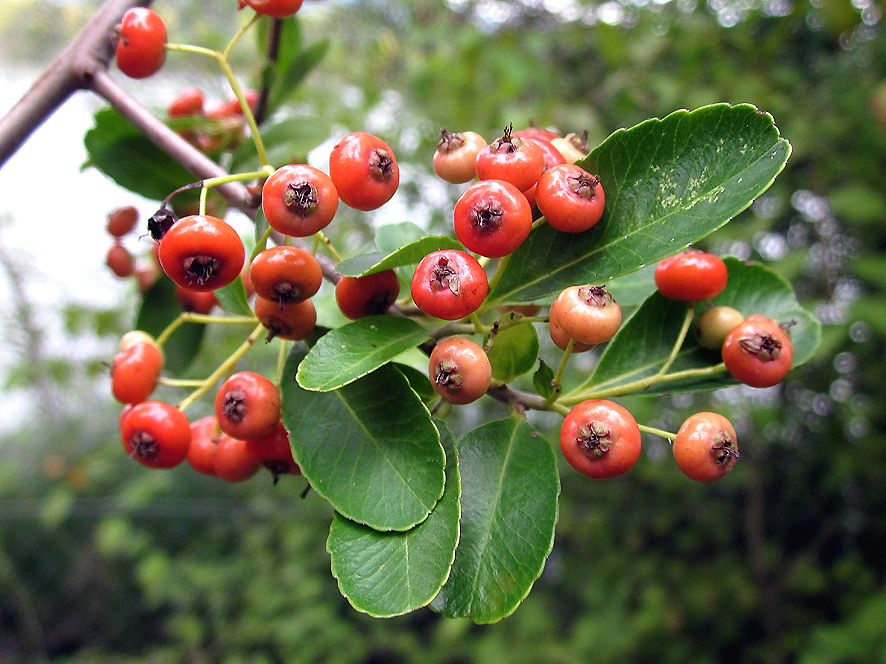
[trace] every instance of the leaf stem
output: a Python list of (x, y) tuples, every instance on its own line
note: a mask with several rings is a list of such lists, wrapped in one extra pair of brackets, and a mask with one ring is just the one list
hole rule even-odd
[(187, 322), (192, 322), (202, 324), (251, 324), (255, 323), (255, 318), (242, 316), (217, 316), (187, 312), (182, 312), (175, 320), (170, 323), (156, 339), (157, 345), (162, 348), (163, 345), (175, 331), (178, 327)]
[(726, 371), (725, 363), (721, 363), (698, 369), (691, 369), (662, 375), (658, 373), (642, 379), (605, 389), (597, 390), (593, 389), (575, 394), (568, 395), (561, 400), (565, 403), (575, 404), (588, 399), (595, 399), (608, 398), (627, 395), (643, 391), (655, 385), (688, 378), (697, 378), (713, 376)]
[(217, 380), (235, 366), (237, 362), (255, 343), (265, 328), (260, 322), (249, 336), (212, 374), (203, 381), (200, 386), (178, 404), (178, 408), (183, 412), (201, 396), (206, 393)]
[(680, 331), (677, 338), (667, 359), (657, 373), (659, 375), (665, 375), (672, 365), (676, 358), (684, 342), (690, 326), (694, 318), (695, 304), (690, 302), (687, 308), (687, 312)]
[(340, 254), (336, 250), (326, 235), (321, 231), (317, 231), (314, 236), (315, 238), (315, 253), (316, 251), (317, 243), (322, 243), (322, 244), (330, 255), (336, 262), (340, 262), (343, 260)]
[[(228, 81), (232, 91), (237, 99), (241, 109), (244, 119), (249, 127), (261, 167), (266, 167), (270, 166), (266, 151), (253, 114), (226, 56), (231, 45), (223, 53), (206, 48), (192, 45), (168, 43), (166, 49), (202, 54), (214, 58), (217, 62)], [(252, 21), (243, 28), (248, 28)], [(234, 37), (239, 38), (239, 34)]]
[(565, 370), (567, 364), (572, 354), (576, 342), (575, 339), (570, 339), (564, 352), (559, 366), (552, 381), (552, 386), (556, 388), (559, 392), (561, 384), (562, 376)]
[(667, 439), (672, 443), (675, 438), (676, 438), (676, 434), (660, 429), (644, 425), (637, 424), (641, 432), (649, 433)]

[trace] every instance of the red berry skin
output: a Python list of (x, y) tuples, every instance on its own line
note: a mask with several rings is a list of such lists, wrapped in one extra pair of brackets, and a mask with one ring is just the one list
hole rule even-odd
[(725, 289), (727, 281), (727, 269), (725, 264), (718, 256), (697, 251), (687, 251), (662, 260), (657, 266), (654, 275), (656, 286), (663, 296), (669, 299), (690, 302), (700, 302), (709, 300), (718, 295)]
[(215, 306), (219, 304), (216, 296), (213, 291), (196, 291), (176, 286), (175, 291), (176, 298), (184, 311), (193, 313), (204, 314), (209, 314)]
[(350, 207), (360, 210), (367, 211), (376, 209), (388, 201), (395, 193), (399, 184), (399, 168), (393, 151), (382, 139), (364, 132), (354, 132), (341, 139), (331, 150), (329, 165), (329, 174), (338, 192), (340, 199)]
[(178, 117), (186, 117), (202, 115), (204, 111), (205, 96), (201, 89), (194, 87), (189, 87), (180, 92), (167, 107), (167, 116), (171, 118)]
[(115, 209), (109, 213), (106, 228), (107, 232), (112, 236), (118, 238), (125, 236), (135, 228), (139, 218), (139, 211), (133, 206), (124, 206)]
[(126, 404), (134, 404), (147, 400), (155, 388), (164, 363), (163, 354), (155, 344), (151, 343), (136, 342), (129, 344), (117, 354), (111, 364), (112, 393), (119, 402)]
[[(556, 346), (565, 351), (571, 338), (563, 329), (552, 315), (549, 321), (549, 335)], [(587, 352), (593, 348), (594, 344), (586, 344), (576, 341), (574, 341), (572, 352), (577, 353)]]
[(358, 277), (342, 277), (336, 285), (336, 300), (340, 310), (348, 319), (355, 320), (369, 316), (384, 314), (399, 296), (400, 288), (400, 282), (394, 269), (390, 269)]
[(441, 132), (441, 138), (432, 159), (432, 165), (436, 174), (446, 181), (455, 184), (459, 184), (468, 182), (476, 177), (475, 163), (477, 153), (488, 145), (484, 138), (475, 132), (470, 131), (455, 133), (449, 133), (444, 128)]
[(468, 187), (456, 203), (454, 211), (454, 229), (457, 237), (469, 250), (486, 257), (500, 257), (508, 255), (517, 249), (528, 236), (532, 226), (532, 210), (525, 196), (512, 184), (499, 180), (481, 180)]
[(191, 437), (190, 423), (184, 413), (171, 405), (157, 401), (144, 401), (135, 405), (121, 419), (121, 438), (123, 446), (129, 455), (147, 467), (156, 468), (172, 468), (186, 459)]
[(485, 394), (491, 384), (492, 374), (491, 364), (486, 354), (479, 345), (463, 337), (451, 337), (438, 342), (431, 353), (429, 363), (429, 377), (433, 388), (442, 398), (451, 403), (461, 405), (471, 403)]
[(274, 429), (268, 434), (260, 438), (247, 441), (246, 447), (249, 454), (255, 459), (257, 463), (265, 467), (272, 473), (275, 485), (282, 474), (301, 475), (301, 471), (293, 456), (288, 432), (282, 422), (278, 422)]
[(135, 263), (133, 257), (126, 247), (116, 241), (109, 249), (106, 258), (106, 264), (117, 277), (124, 278), (131, 276), (134, 272)]
[(417, 266), (411, 282), (411, 295), (417, 307), (426, 314), (445, 320), (458, 320), (475, 312), (482, 304), (488, 292), (488, 282), (486, 274), (479, 262), (468, 253), (457, 250), (440, 250), (427, 255)]
[(217, 392), (214, 404), (216, 418), (222, 431), (230, 436), (244, 440), (254, 439), (270, 433), (280, 419), (281, 402), (279, 392), (273, 382), (258, 373), (243, 371), (234, 374), (224, 382)]
[(583, 232), (591, 228), (601, 219), (605, 205), (605, 196), (598, 177), (592, 175), (577, 165), (564, 163), (552, 167), (543, 173), (539, 179), (536, 191), (536, 204), (549, 224), (557, 230), (573, 233)]
[(776, 322), (764, 316), (754, 315), (748, 317), (728, 334), (722, 348), (721, 354), (727, 369), (737, 380), (749, 386), (758, 388), (774, 386), (781, 382), (791, 367), (794, 349), (790, 335)]
[(245, 249), (237, 232), (223, 220), (209, 215), (192, 215), (182, 218), (173, 224), (159, 243), (159, 261), (164, 272), (178, 285), (184, 288), (197, 291), (211, 291), (232, 283), (240, 273), (245, 261)]
[(312, 255), (300, 249), (290, 246), (279, 246), (266, 249), (259, 253), (253, 261), (249, 270), (250, 280), (255, 291), (260, 297), (277, 302), (282, 306), (286, 304), (301, 302), (316, 294), (322, 283), (323, 276), (320, 264)]
[(551, 306), (551, 319), (556, 321), (568, 337), (587, 345), (595, 345), (609, 340), (618, 332), (622, 319), (621, 307), (603, 287), (586, 285), (584, 286), (573, 286), (563, 290)]
[(310, 299), (295, 303), (290, 303), (281, 307), (277, 301), (268, 300), (257, 296), (253, 306), (256, 317), (268, 330), (268, 341), (274, 338), (297, 340), (303, 340), (313, 331), (316, 324), (317, 316), (316, 309)]
[(535, 142), (511, 136), (507, 130), (504, 135), (478, 152), (475, 165), (477, 175), (481, 180), (492, 179), (504, 180), (512, 184), (521, 191), (525, 191), (534, 186), (544, 170), (544, 157), (541, 147)]
[(228, 435), (223, 435), (218, 442), (214, 458), (214, 474), (225, 481), (231, 483), (237, 483), (245, 481), (252, 477), (259, 470), (259, 464), (249, 451), (246, 441), (232, 437)]
[(728, 419), (716, 413), (702, 412), (690, 416), (681, 426), (673, 443), (672, 451), (679, 469), (689, 478), (699, 482), (708, 483), (721, 479), (730, 472), (739, 457), (736, 433)]
[(239, 0), (239, 4), (241, 9), (245, 6), (249, 6), (254, 9), (256, 13), (269, 16), (273, 18), (285, 18), (293, 15), (297, 13), (303, 4), (303, 0)]
[(207, 416), (191, 424), (191, 440), (186, 458), (189, 465), (196, 471), (206, 475), (215, 476), (214, 458), (218, 443), (222, 434), (218, 427), (216, 418), (212, 416)]
[(577, 404), (567, 415), (561, 427), (560, 438), (561, 449), (566, 459), (576, 470), (590, 477), (601, 479), (614, 477), (626, 473), (636, 462), (641, 452), (641, 435), (635, 419), (624, 407), (607, 400), (589, 400)]
[(128, 10), (124, 15), (118, 28), (119, 38), (116, 48), (116, 60), (118, 68), (127, 76), (137, 79), (149, 77), (158, 71), (164, 65), (166, 54), (167, 31), (162, 18), (151, 10), (143, 7), (136, 7)]
[(271, 227), (283, 234), (298, 237), (306, 237), (314, 234), (326, 227), (332, 220), (337, 212), (339, 201), (339, 194), (333, 181), (326, 173), (314, 167), (304, 164), (290, 164), (277, 169), (265, 182), (262, 188), (262, 210)]

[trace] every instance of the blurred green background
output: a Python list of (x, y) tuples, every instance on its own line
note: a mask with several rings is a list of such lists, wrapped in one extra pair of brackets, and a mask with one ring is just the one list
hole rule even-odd
[[(883, 360), (886, 333), (886, 42), (882, 5), (873, 0), (547, 1), (308, 1), (300, 17), (306, 45), (329, 39), (328, 55), (294, 95), (289, 113), (328, 121), (330, 138), (361, 129), (380, 134), (395, 148), (405, 177), (395, 204), (368, 215), (345, 210), (336, 223), (335, 240), (350, 253), (360, 250), (380, 223), (407, 221), (444, 229), (459, 190), (433, 178), (429, 164), (440, 129), (478, 131), (491, 141), (508, 122), (588, 133), (592, 146), (616, 129), (676, 110), (720, 101), (752, 103), (771, 114), (794, 150), (785, 172), (751, 208), (704, 243), (718, 254), (765, 261), (794, 284), (801, 300), (824, 324), (824, 342), (815, 360), (793, 371), (781, 387), (629, 401), (639, 421), (673, 430), (692, 412), (709, 408), (728, 415), (738, 428), (742, 459), (728, 478), (714, 486), (695, 485), (677, 472), (664, 441), (648, 437), (640, 463), (625, 477), (593, 483), (561, 463), (563, 486), (556, 542), (543, 574), (515, 615), (489, 627), (441, 618), (428, 610), (385, 621), (355, 612), (337, 591), (324, 546), (332, 511), (300, 478), (285, 478), (274, 488), (263, 474), (241, 485), (226, 485), (184, 467), (156, 473), (129, 461), (121, 451), (106, 367), (119, 336), (133, 325), (138, 290), (105, 277), (106, 296), (87, 301), (46, 295), (39, 285), (92, 253), (37, 265), (26, 258), (97, 227), (105, 220), (44, 204), (41, 215), (66, 219), (52, 235), (20, 232), (39, 190), (2, 194), (17, 200), (0, 222), (2, 428), (0, 432), (0, 662), (440, 662), (584, 662), (873, 664), (886, 662), (886, 388)], [(4, 2), (0, 12), (2, 69), (39, 71), (95, 10), (97, 2)], [(208, 10), (204, 1), (157, 2), (175, 40), (220, 46), (229, 38), (233, 9)], [(123, 84), (161, 110), (181, 87), (199, 82), (222, 99), (225, 88), (210, 63), (172, 57), (153, 83)], [(149, 204), (102, 182), (99, 208)], [(236, 51), (234, 67), (245, 80), (259, 76), (262, 63), (245, 47)], [(490, 403), (460, 412), (455, 427), (464, 429), (501, 407)], [(213, 353), (239, 339), (211, 331)], [(332, 316), (331, 289), (323, 287), (320, 316)], [(200, 355), (194, 374), (209, 373), (215, 354)], [(74, 185), (91, 174), (74, 169), (57, 175)], [(534, 423), (555, 433), (557, 418), (539, 416)], [(31, 238), (24, 255), (8, 237)], [(268, 355), (260, 351), (248, 360), (261, 367)], [(104, 271), (99, 258), (87, 270)]]

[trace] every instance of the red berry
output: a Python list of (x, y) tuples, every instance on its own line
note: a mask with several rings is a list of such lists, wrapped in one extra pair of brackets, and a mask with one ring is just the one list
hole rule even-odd
[(608, 291), (600, 286), (585, 285), (583, 286), (573, 286), (563, 290), (551, 306), (550, 315), (568, 337), (587, 345), (595, 345), (610, 340), (617, 332), (621, 324), (622, 316), (621, 308)]
[(732, 469), (739, 456), (735, 431), (728, 419), (719, 414), (708, 412), (701, 412), (691, 416), (682, 424), (673, 443), (673, 455), (680, 470), (689, 478), (701, 482), (711, 482), (721, 479)]
[(120, 71), (132, 78), (141, 79), (152, 75), (160, 69), (165, 61), (166, 53), (167, 31), (163, 20), (152, 10), (142, 7), (134, 7), (125, 12), (118, 28), (119, 38), (116, 48), (116, 62)]
[(199, 115), (203, 114), (205, 96), (201, 89), (194, 87), (183, 89), (167, 107), (167, 114), (169, 118), (178, 117), (186, 117)]
[(469, 186), (456, 203), (454, 213), (454, 229), (457, 237), (469, 250), (487, 257), (500, 257), (508, 255), (517, 249), (528, 236), (532, 225), (532, 210), (525, 196), (512, 184), (499, 180), (482, 180)]
[(463, 337), (451, 337), (438, 342), (431, 352), (429, 366), (429, 376), (433, 389), (445, 400), (454, 404), (468, 404), (480, 398), (489, 388), (492, 376), (491, 364), (486, 354), (479, 345)]
[(277, 301), (268, 300), (257, 296), (254, 305), (254, 311), (257, 318), (268, 330), (267, 342), (276, 337), (283, 339), (301, 340), (306, 338), (313, 330), (316, 324), (317, 315), (315, 307), (310, 299), (299, 302), (286, 304), (282, 308)]
[(354, 132), (344, 137), (334, 146), (330, 155), (329, 174), (342, 201), (353, 208), (366, 211), (378, 208), (390, 199), (396, 191), (399, 183), (399, 169), (393, 151), (382, 139), (364, 132)]
[(481, 180), (490, 179), (503, 180), (512, 184), (522, 192), (532, 188), (544, 170), (544, 158), (542, 150), (537, 143), (512, 136), (512, 127), (507, 127), (503, 135), (478, 153), (475, 165), (477, 175)]
[(135, 405), (121, 419), (121, 438), (124, 449), (134, 458), (144, 465), (153, 468), (170, 468), (176, 466), (186, 458), (191, 438), (190, 424), (183, 412), (168, 404), (157, 401), (144, 401)]
[(300, 475), (301, 471), (293, 457), (290, 441), (289, 434), (282, 422), (278, 422), (270, 433), (262, 437), (248, 441), (246, 446), (249, 454), (261, 465), (265, 467), (272, 473), (274, 485), (278, 482), (280, 476), (284, 474)]
[(641, 449), (641, 435), (635, 419), (625, 408), (613, 402), (605, 400), (589, 400), (577, 404), (567, 415), (561, 427), (560, 438), (561, 449), (567, 461), (579, 472), (593, 478), (610, 478), (627, 472), (635, 463), (639, 457)]
[(248, 5), (259, 14), (266, 15), (275, 18), (285, 18), (293, 15), (298, 12), (303, 3), (303, 0), (238, 0), (240, 9)]
[(468, 253), (457, 250), (439, 250), (428, 255), (417, 265), (411, 284), (411, 295), (417, 307), (426, 314), (446, 320), (458, 320), (476, 311), (482, 304), (488, 292), (488, 283), (486, 274), (479, 262)]
[[(552, 315), (549, 320), (549, 335), (556, 346), (565, 351), (571, 338)], [(576, 341), (574, 341), (572, 352), (575, 353), (587, 352), (593, 348), (595, 344), (586, 344)]]
[(152, 342), (146, 342), (137, 341), (128, 344), (116, 355), (110, 366), (113, 396), (120, 402), (126, 404), (133, 404), (145, 401), (153, 392), (157, 384), (159, 376), (164, 364), (164, 357), (159, 348)]
[(280, 306), (305, 300), (317, 293), (322, 283), (323, 276), (320, 264), (312, 255), (300, 249), (290, 246), (276, 246), (264, 250), (257, 255), (249, 269), (250, 280), (255, 291), (260, 297), (278, 302)]
[(126, 235), (134, 229), (139, 219), (139, 212), (134, 206), (124, 206), (115, 209), (108, 214), (106, 230), (112, 237), (122, 237)]
[(365, 317), (384, 314), (397, 298), (400, 291), (400, 282), (394, 269), (390, 269), (358, 277), (342, 277), (336, 285), (336, 300), (340, 310), (348, 318), (354, 320)]
[(725, 289), (727, 281), (727, 269), (725, 264), (718, 256), (694, 250), (690, 250), (662, 260), (657, 266), (654, 275), (655, 282), (659, 291), (668, 299), (692, 302), (707, 301), (718, 295)]
[(557, 230), (576, 233), (585, 231), (594, 226), (600, 219), (604, 210), (605, 198), (599, 177), (592, 175), (577, 165), (564, 163), (548, 169), (539, 179), (536, 191), (536, 204), (549, 224)]
[(222, 435), (217, 445), (214, 457), (214, 474), (225, 481), (231, 483), (236, 483), (244, 481), (252, 477), (259, 468), (259, 464), (249, 451), (247, 441), (235, 438), (228, 435)]
[(747, 318), (727, 334), (722, 349), (722, 357), (728, 371), (739, 381), (753, 387), (769, 387), (780, 383), (790, 369), (793, 358), (793, 345), (789, 333), (773, 320), (761, 315), (754, 315)]
[(196, 291), (184, 288), (177, 285), (175, 289), (176, 298), (184, 311), (201, 314), (209, 314), (214, 307), (219, 303), (214, 291)]
[(212, 416), (207, 416), (191, 424), (191, 439), (186, 458), (187, 462), (194, 470), (207, 475), (215, 476), (215, 454), (221, 434), (216, 418)]
[(222, 385), (217, 392), (214, 404), (219, 427), (225, 433), (233, 437), (247, 440), (260, 437), (270, 433), (279, 420), (281, 404), (279, 392), (273, 382), (258, 373), (242, 371), (231, 375)]
[(117, 277), (124, 278), (131, 276), (134, 272), (134, 258), (125, 246), (116, 241), (109, 249), (106, 258), (106, 264)]
[(333, 220), (338, 208), (339, 194), (331, 178), (321, 170), (305, 164), (291, 164), (277, 169), (265, 182), (262, 188), (262, 210), (271, 227), (283, 234), (299, 237), (307, 237), (325, 228)]
[(174, 223), (162, 238), (159, 248), (159, 260), (164, 272), (179, 286), (196, 291), (211, 291), (233, 282), (239, 274), (245, 262), (245, 249), (237, 232), (223, 220), (209, 215), (192, 215), (183, 218)]
[(457, 184), (468, 182), (476, 177), (475, 163), (477, 153), (488, 145), (484, 138), (475, 132), (469, 131), (457, 133), (451, 133), (442, 128), (441, 137), (432, 160), (433, 169), (438, 176), (450, 183)]

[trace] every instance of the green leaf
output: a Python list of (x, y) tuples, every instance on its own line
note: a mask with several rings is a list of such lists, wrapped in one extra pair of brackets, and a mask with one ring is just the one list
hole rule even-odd
[(196, 180), (193, 175), (159, 148), (114, 109), (102, 109), (94, 115), (94, 126), (85, 133), (84, 144), (89, 157), (85, 165), (95, 167), (119, 185), (148, 199), (163, 200), (171, 191)]
[(429, 338), (427, 332), (415, 320), (392, 316), (373, 316), (358, 320), (331, 331), (319, 339), (299, 368), (297, 378), (299, 385), (305, 389), (317, 391), (328, 391), (337, 389), (368, 374), (406, 351), (419, 345)]
[(340, 262), (336, 268), (337, 272), (344, 276), (360, 276), (384, 270), (402, 266), (416, 264), (427, 255), (434, 251), (446, 249), (455, 249), (464, 250), (463, 246), (457, 241), (445, 236), (428, 236), (400, 248), (388, 254), (381, 252), (374, 252), (353, 257)]
[(493, 339), (487, 354), (492, 366), (492, 375), (497, 380), (508, 382), (519, 376), (532, 370), (539, 353), (539, 342), (537, 333), (531, 324), (527, 323), (506, 328), (497, 333)]
[(539, 359), (539, 367), (533, 375), (533, 384), (538, 394), (545, 399), (549, 399), (555, 395), (556, 391), (552, 384), (555, 376), (553, 369), (549, 366), (541, 359)]
[(512, 418), (486, 424), (466, 434), (458, 444), (462, 494), (461, 536), (449, 579), (432, 603), (432, 608), (450, 617), (471, 617), (476, 623), (493, 623), (512, 613), (530, 590), (552, 548), (558, 512), (559, 478), (556, 457), (547, 439), (522, 419)]
[(427, 372), (422, 372), (408, 365), (400, 363), (394, 362), (392, 364), (408, 381), (411, 387), (425, 403), (432, 401), (438, 396), (431, 384)]
[(526, 302), (550, 296), (573, 284), (598, 284), (639, 269), (675, 253), (721, 227), (767, 189), (784, 166), (790, 152), (790, 144), (781, 137), (770, 116), (749, 105), (716, 104), (693, 111), (678, 111), (661, 120), (651, 119), (632, 128), (615, 132), (579, 164), (601, 177), (606, 197), (606, 209), (600, 222), (590, 230), (579, 234), (560, 233), (546, 224), (533, 231), (516, 252), (512, 254), (490, 296), (490, 301)]
[[(686, 314), (687, 303), (668, 300), (656, 291), (636, 312), (609, 343), (592, 377), (584, 384), (563, 398), (568, 402), (587, 389), (601, 390), (613, 388), (654, 375), (662, 366), (670, 353)], [(758, 264), (749, 264), (727, 257), (728, 280), (726, 290), (710, 302), (711, 306), (727, 305), (739, 310), (743, 315), (762, 314), (782, 322), (795, 321), (791, 331), (795, 350), (794, 366), (800, 365), (812, 356), (820, 340), (820, 324), (799, 305), (789, 283), (773, 272)], [(643, 395), (714, 389), (737, 383), (727, 372), (661, 383), (650, 386), (642, 391)], [(669, 372), (695, 370), (713, 366), (722, 362), (719, 353), (699, 348), (690, 332)], [(698, 305), (696, 315), (703, 313), (703, 305)]]
[(408, 530), (425, 519), (443, 494), (445, 455), (428, 410), (400, 372), (389, 364), (334, 392), (313, 392), (302, 389), (294, 379), (298, 365), (306, 355), (304, 350), (295, 346), (286, 361), (281, 382), (282, 419), (290, 435), (294, 457), (313, 489), (345, 517), (379, 530)]
[(402, 223), (384, 224), (377, 229), (375, 239), (377, 247), (386, 254), (392, 253), (403, 247), (420, 240), (425, 237), (425, 231), (417, 225), (411, 222), (400, 222)]
[(224, 309), (233, 314), (248, 316), (252, 316), (253, 312), (248, 303), (246, 291), (242, 278), (239, 275), (232, 283), (225, 286), (214, 291), (219, 303)]
[[(175, 284), (165, 276), (158, 279), (144, 294), (136, 319), (135, 328), (157, 337), (181, 314), (182, 310), (175, 295)], [(175, 330), (163, 347), (165, 357), (164, 370), (174, 374), (179, 374), (187, 368), (199, 351), (205, 332), (205, 325), (190, 322), (183, 324)]]
[(449, 574), (459, 536), (460, 488), (455, 441), (451, 432), (443, 422), (437, 421), (437, 425), (446, 455), (446, 483), (443, 495), (427, 519), (407, 532), (380, 532), (347, 519), (338, 514), (334, 518), (327, 543), (327, 549), (331, 556), (332, 575), (337, 579), (340, 590), (354, 608), (376, 617), (388, 617), (403, 614), (426, 605), (436, 596)]

